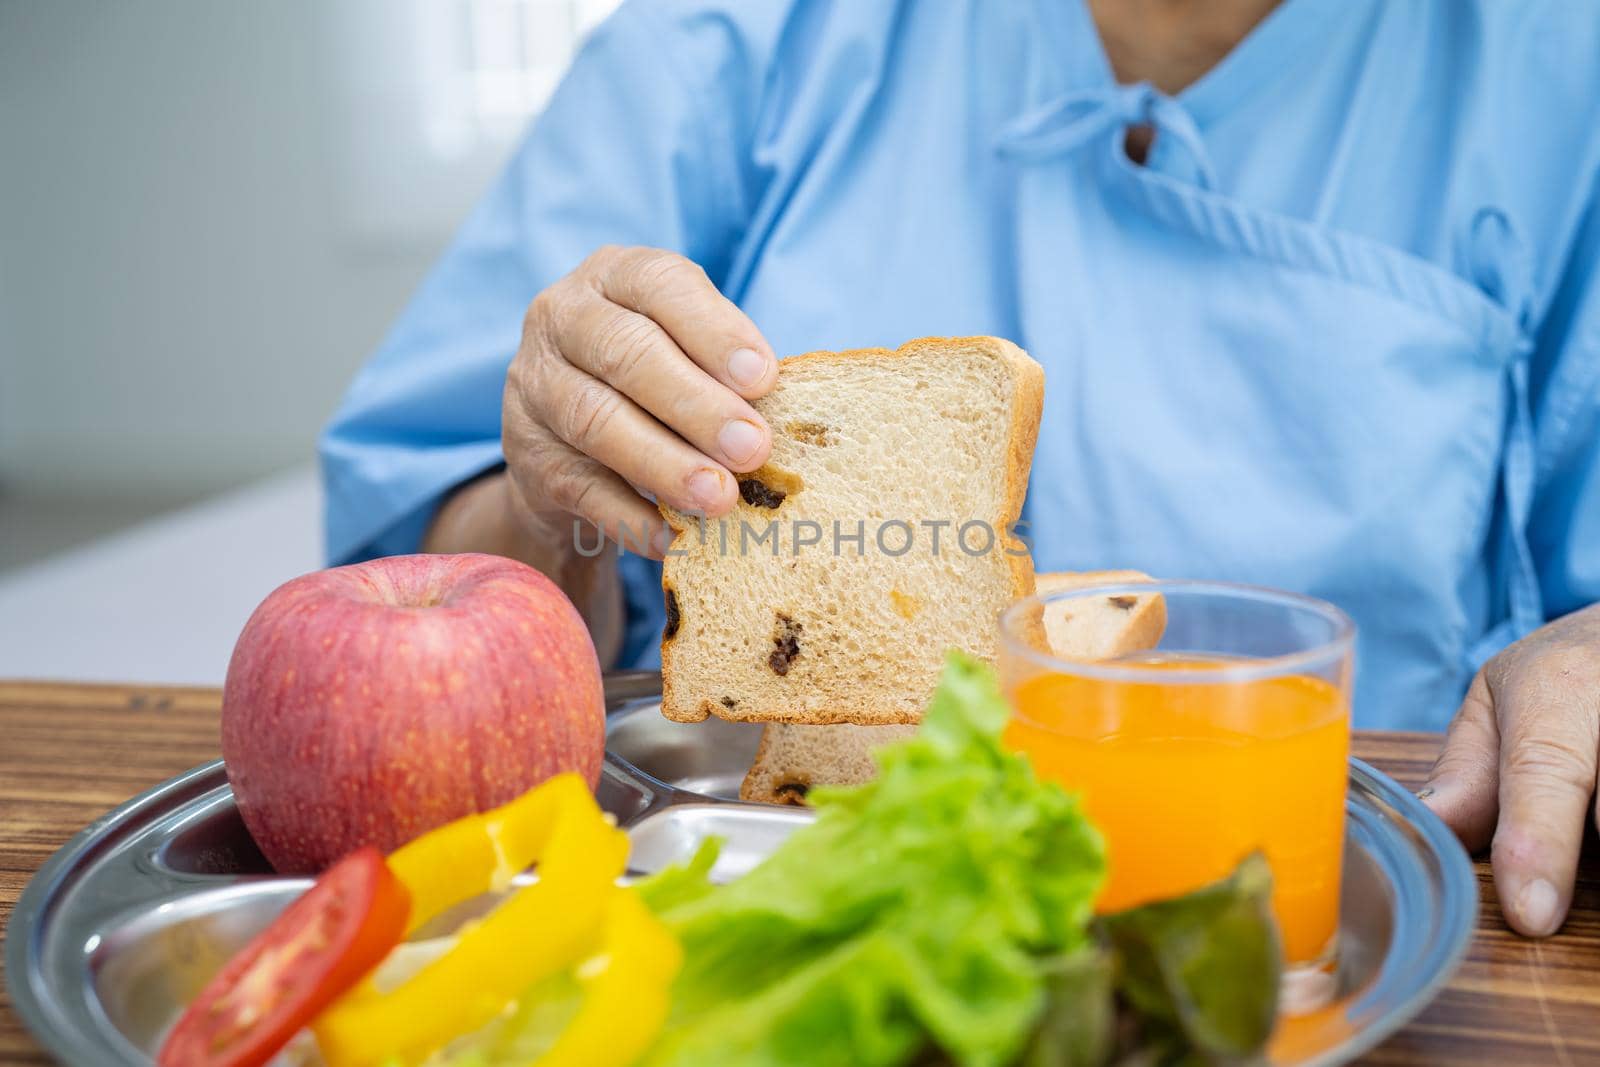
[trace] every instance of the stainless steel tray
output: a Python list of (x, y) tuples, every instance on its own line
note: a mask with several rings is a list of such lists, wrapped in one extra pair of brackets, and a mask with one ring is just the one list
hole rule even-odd
[[(6, 978), (15, 1008), (35, 1037), (68, 1064), (147, 1064), (165, 1029), (219, 965), (309, 884), (305, 879), (275, 877), (247, 837), (219, 762), (198, 767), (128, 802), (79, 833), (39, 870), (17, 904), (6, 935)], [(1338, 999), (1328, 1009), (1281, 1026), (1270, 1057), (1277, 1064), (1341, 1064), (1366, 1051), (1417, 1013), (1457, 966), (1472, 936), (1478, 903), (1472, 865), (1448, 831), (1411, 794), (1358, 760), (1351, 763)], [(598, 797), (633, 837), (631, 869), (644, 874), (688, 856), (710, 834), (727, 840), (715, 876), (731, 878), (756, 864), (810, 815), (802, 809), (740, 803), (737, 788), (754, 755), (760, 728), (713, 719), (692, 725), (668, 722), (657, 709), (658, 675), (631, 671), (607, 676), (608, 750)]]

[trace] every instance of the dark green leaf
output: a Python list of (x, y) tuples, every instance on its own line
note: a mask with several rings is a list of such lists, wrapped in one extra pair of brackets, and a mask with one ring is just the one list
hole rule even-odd
[(1257, 1055), (1271, 1033), (1275, 1019), (1280, 973), (1280, 947), (1270, 908), (1271, 875), (1264, 857), (1248, 857), (1232, 877), (1179, 898), (1157, 902), (1106, 917), (1102, 923), (1118, 956), (1117, 989), (1157, 1033), (1164, 1027), (1175, 1029), (1204, 1060), (1230, 1062)]
[(1043, 961), (1046, 995), (1043, 1017), (1018, 1067), (1101, 1067), (1111, 1053), (1115, 1036), (1115, 1007), (1112, 990), (1113, 964), (1109, 953), (1096, 945), (1066, 956), (1059, 956)]

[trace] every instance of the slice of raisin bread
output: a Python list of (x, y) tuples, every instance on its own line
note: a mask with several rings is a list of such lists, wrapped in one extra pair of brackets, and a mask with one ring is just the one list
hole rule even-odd
[[(1089, 661), (1108, 659), (1155, 648), (1166, 628), (1166, 604), (1161, 595), (1108, 595), (1047, 602), (1042, 619), (1048, 646), (1057, 657), (1068, 660)], [(1040, 596), (1104, 585), (1147, 583), (1152, 580), (1148, 575), (1130, 569), (1087, 572), (1057, 572), (1039, 575), (1035, 586)]]
[(1032, 561), (1013, 531), (1023, 500), (1041, 412), (1044, 372), (1025, 352), (1002, 339), (979, 337), (912, 341), (899, 348), (810, 353), (783, 361), (776, 388), (755, 404), (774, 432), (769, 463), (740, 481), (741, 501), (727, 518), (704, 522), (663, 507), (677, 534), (663, 571), (667, 621), (662, 643), (663, 711), (671, 720), (698, 721), (713, 713), (728, 719), (817, 724), (842, 721), (875, 724), (916, 722), (937, 681), (948, 647), (992, 661), (996, 646), (995, 617), (1008, 603), (1033, 591)]
[[(916, 725), (807, 725), (767, 723), (753, 765), (742, 783), (740, 795), (743, 800), (784, 804), (801, 804), (812, 785), (854, 785), (871, 779), (877, 771), (870, 754), (877, 747), (912, 735)], [(1047, 605), (1042, 620), (1051, 649), (1064, 659), (1101, 660), (1151, 648), (1159, 642), (1165, 627), (1165, 602), (1159, 595), (1084, 598)], [(1038, 574), (1036, 582), (1040, 595), (1094, 585), (1145, 582), (1151, 579), (1137, 571), (1073, 572)]]

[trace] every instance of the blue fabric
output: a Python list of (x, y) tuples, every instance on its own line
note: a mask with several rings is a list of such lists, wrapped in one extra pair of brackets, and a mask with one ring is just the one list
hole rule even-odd
[[(1600, 599), (1600, 19), (1589, 0), (1288, 0), (1212, 72), (1178, 97), (1115, 83), (1082, 0), (860, 3), (634, 0), (596, 32), (506, 171), (357, 381), (323, 440), (332, 560), (412, 550), (443, 494), (499, 461), (500, 385), (530, 299), (604, 242), (670, 247), (698, 260), (782, 352), (898, 343), (913, 336), (992, 333), (1017, 340), (1047, 368), (1047, 397), (1026, 514), (1040, 570), (1114, 567), (1269, 584), (1327, 597), (1360, 623), (1357, 724), (1437, 729), (1449, 719), (1477, 663), (1547, 619)], [(628, 661), (653, 664), (662, 616), (657, 566), (628, 556)], [(1145, 167), (1119, 149), (1124, 126), (1142, 121), (1158, 131)]]

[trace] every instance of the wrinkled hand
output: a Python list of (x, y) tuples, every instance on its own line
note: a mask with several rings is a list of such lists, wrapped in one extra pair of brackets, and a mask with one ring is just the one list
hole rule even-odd
[(1443, 750), (1421, 795), (1475, 853), (1490, 844), (1494, 879), (1506, 919), (1517, 932), (1541, 938), (1558, 930), (1570, 905), (1579, 853), (1594, 801), (1600, 745), (1600, 604), (1558, 619), (1501, 652), (1480, 670), (1450, 727)]
[(777, 380), (777, 359), (755, 326), (689, 259), (660, 249), (603, 247), (574, 271), (538, 295), (525, 316), (521, 345), (509, 368), (503, 402), (503, 443), (514, 508), (526, 526), (570, 529), (572, 514), (592, 521), (614, 541), (660, 556), (669, 538), (658, 513), (634, 487), (678, 508), (718, 517), (733, 508), (739, 490), (733, 472), (750, 472), (766, 460), (771, 448), (771, 431), (747, 401), (768, 393)]

